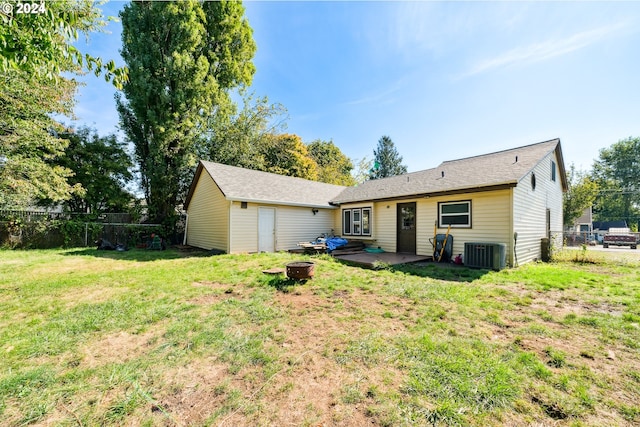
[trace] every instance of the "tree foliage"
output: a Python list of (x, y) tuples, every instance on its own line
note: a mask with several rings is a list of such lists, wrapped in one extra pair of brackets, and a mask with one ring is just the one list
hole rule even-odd
[(65, 151), (66, 141), (54, 135), (63, 128), (51, 118), (51, 114), (71, 116), (77, 83), (70, 78), (62, 77), (60, 73), (80, 73), (84, 69), (92, 69), (117, 83), (122, 82), (126, 77), (125, 70), (115, 68), (113, 63), (103, 64), (101, 59), (82, 54), (71, 43), (77, 39), (80, 32), (86, 33), (99, 29), (103, 24), (100, 11), (91, 0), (65, 0), (61, 1), (37, 3), (39, 13), (33, 14), (11, 12), (18, 4), (5, 2), (0, 17), (0, 207), (11, 208), (25, 208), (39, 199), (47, 199), (56, 202), (68, 199), (74, 194), (79, 194), (80, 186), (70, 186), (67, 180), (72, 172), (52, 161)]
[(352, 173), (352, 176), (354, 180), (356, 185), (364, 182), (369, 179), (372, 170), (374, 165), (374, 160), (365, 156), (361, 159), (354, 159), (355, 167)]
[(640, 219), (640, 173), (640, 137), (630, 137), (619, 141), (608, 148), (601, 149), (599, 155), (593, 166), (593, 178), (599, 186), (600, 193), (595, 202), (594, 213), (597, 219), (602, 221), (613, 220), (625, 220), (631, 226), (638, 227)]
[(36, 8), (37, 13), (17, 13), (17, 4), (12, 2), (2, 2), (4, 13), (0, 13), (0, 72), (7, 72), (11, 70), (18, 70), (51, 80), (60, 79), (60, 73), (68, 71), (92, 70), (97, 75), (103, 74), (107, 81), (113, 81), (119, 88), (126, 79), (126, 69), (116, 67), (114, 61), (104, 62), (99, 58), (80, 52), (72, 43), (78, 40), (80, 32), (87, 34), (98, 30), (106, 24), (100, 10), (92, 0), (60, 0), (36, 3), (26, 2)]
[(55, 136), (54, 131), (62, 128), (50, 117), (49, 113), (71, 114), (73, 95), (76, 85), (73, 81), (62, 78), (51, 80), (39, 75), (17, 70), (8, 70), (0, 73), (0, 207), (18, 209), (27, 207), (38, 199), (47, 199), (57, 202), (67, 199), (80, 190), (80, 186), (70, 186), (67, 181), (72, 171), (59, 165), (53, 165), (51, 161), (63, 154), (67, 142)]
[(139, 1), (128, 4), (121, 13), (123, 28), (122, 38), (123, 42), (122, 55), (129, 68), (129, 80), (123, 87), (124, 97), (117, 100), (122, 127), (128, 139), (135, 146), (135, 160), (139, 168), (143, 188), (152, 220), (172, 226), (175, 216), (175, 208), (185, 189), (181, 187), (185, 176), (189, 175), (196, 161), (196, 145), (201, 139), (200, 134), (207, 131), (207, 124), (219, 107), (228, 108), (230, 89), (250, 84), (255, 69), (251, 61), (256, 49), (250, 26), (245, 18), (243, 4), (235, 1), (205, 2), (190, 0), (182, 2)]
[(369, 174), (369, 179), (376, 179), (399, 175), (403, 174), (407, 172), (407, 167), (402, 164), (402, 156), (400, 156), (391, 138), (387, 136), (382, 136), (378, 142), (377, 149), (374, 150), (374, 165)]
[(352, 161), (346, 156), (342, 152), (332, 141), (316, 140), (307, 145), (310, 157), (314, 160), (318, 167), (318, 180), (322, 182), (339, 185), (349, 186), (355, 184), (355, 180), (351, 174), (354, 167)]
[(100, 213), (107, 212), (127, 212), (132, 198), (131, 194), (125, 190), (126, 185), (133, 177), (131, 171), (133, 165), (124, 145), (112, 134), (101, 138), (95, 130), (85, 127), (74, 130), (69, 130), (59, 135), (69, 143), (64, 155), (54, 160), (54, 164), (67, 168), (74, 173), (66, 179), (71, 186), (82, 186), (83, 191), (75, 194), (64, 203), (70, 212)]
[(569, 186), (568, 190), (564, 195), (563, 212), (564, 224), (568, 226), (574, 224), (575, 220), (581, 216), (584, 210), (592, 206), (598, 193), (598, 186), (587, 173), (576, 170), (574, 165), (572, 164), (567, 174), (567, 179)]
[(268, 143), (272, 135), (280, 133), (285, 127), (286, 109), (280, 104), (270, 104), (267, 97), (254, 98), (252, 94), (245, 94), (243, 98), (243, 108), (238, 113), (236, 106), (232, 104), (227, 106), (224, 110), (220, 110), (209, 120), (208, 131), (203, 136), (203, 140), (199, 145), (199, 158), (225, 164), (257, 170), (265, 170), (265, 163), (261, 147)]
[(266, 139), (265, 144), (260, 147), (261, 153), (264, 160), (264, 171), (289, 176), (318, 181), (318, 167), (314, 160), (310, 157), (307, 147), (298, 135), (290, 134), (281, 134), (279, 135), (271, 135)]

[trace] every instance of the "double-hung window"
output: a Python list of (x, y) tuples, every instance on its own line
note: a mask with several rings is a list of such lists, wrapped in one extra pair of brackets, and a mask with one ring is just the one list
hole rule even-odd
[(454, 202), (442, 202), (438, 203), (438, 221), (440, 229), (450, 226), (453, 228), (471, 228), (471, 201), (458, 201)]
[(343, 219), (343, 235), (356, 235), (371, 236), (371, 224), (372, 216), (370, 207), (366, 207), (364, 208), (359, 208), (345, 209), (342, 211)]

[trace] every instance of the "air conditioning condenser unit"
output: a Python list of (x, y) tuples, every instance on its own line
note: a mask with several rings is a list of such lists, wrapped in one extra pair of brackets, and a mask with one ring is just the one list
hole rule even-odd
[(464, 252), (464, 265), (475, 268), (483, 268), (496, 270), (500, 270), (506, 268), (506, 244), (498, 243), (466, 242)]

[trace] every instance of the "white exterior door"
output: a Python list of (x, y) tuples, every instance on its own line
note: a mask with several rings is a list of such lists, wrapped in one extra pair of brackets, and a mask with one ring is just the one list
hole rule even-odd
[(275, 252), (275, 208), (268, 208), (260, 207), (258, 210), (258, 252)]

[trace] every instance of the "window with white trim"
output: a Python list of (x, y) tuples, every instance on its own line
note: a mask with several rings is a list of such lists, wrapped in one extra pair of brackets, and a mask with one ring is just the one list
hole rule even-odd
[(453, 228), (471, 228), (471, 200), (466, 201), (446, 202), (438, 202), (438, 223), (440, 228), (447, 228), (449, 225)]
[(556, 180), (556, 163), (553, 161), (551, 161), (551, 180), (555, 182)]
[(342, 211), (343, 219), (343, 235), (359, 235), (370, 236), (371, 234), (372, 211), (370, 207), (366, 207), (364, 208), (359, 208), (345, 209)]

